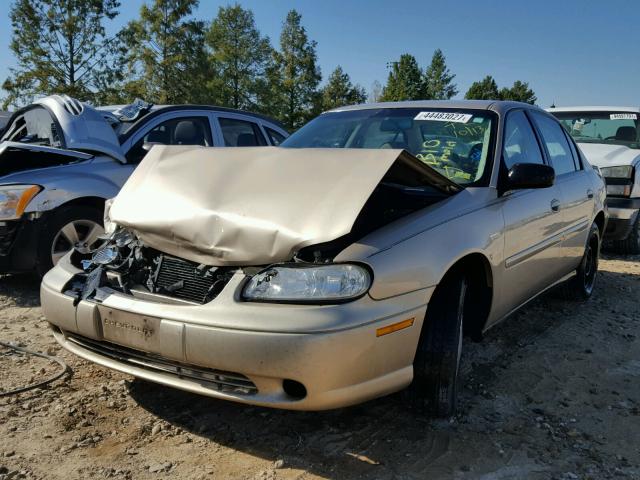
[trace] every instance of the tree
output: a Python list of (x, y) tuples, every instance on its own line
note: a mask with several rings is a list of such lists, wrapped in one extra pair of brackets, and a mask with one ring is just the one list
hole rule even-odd
[(206, 90), (203, 86), (211, 75), (207, 59), (204, 40), (205, 26), (204, 22), (187, 19), (198, 5), (198, 0), (154, 0), (150, 6), (145, 4), (141, 7), (139, 19), (130, 22), (120, 34), (126, 63), (132, 79), (122, 88), (132, 96), (140, 96), (149, 101), (156, 103), (174, 103), (207, 102)]
[(426, 96), (422, 74), (415, 57), (409, 54), (402, 54), (398, 62), (393, 62), (391, 70), (381, 96), (381, 101), (398, 101), (424, 99)]
[(305, 29), (301, 24), (301, 15), (295, 10), (290, 10), (286, 16), (280, 37), (280, 51), (274, 52), (273, 64), (268, 68), (267, 75), (269, 82), (269, 89), (268, 94), (271, 98), (267, 104), (271, 106), (271, 113), (280, 118), (288, 129), (297, 129), (313, 116), (315, 107), (318, 103), (318, 93), (317, 88), (321, 78), (320, 68), (316, 64), (316, 42), (309, 40)]
[(218, 14), (207, 33), (207, 43), (212, 50), (211, 61), (217, 74), (211, 84), (212, 89), (222, 105), (235, 108), (254, 109), (256, 105), (259, 92), (264, 86), (263, 78), (272, 52), (271, 46), (268, 38), (262, 36), (256, 27), (253, 13), (249, 10), (244, 10), (239, 4), (219, 8)]
[(436, 49), (433, 55), (431, 63), (425, 72), (424, 83), (424, 89), (426, 94), (426, 98), (438, 100), (447, 100), (455, 96), (458, 92), (456, 85), (452, 83), (455, 75), (450, 73), (446, 65), (446, 60), (444, 55), (440, 49)]
[(104, 22), (117, 16), (120, 4), (119, 0), (16, 0), (12, 5), (9, 13), (13, 30), (10, 47), (17, 60), (17, 67), (10, 69), (10, 75), (1, 86), (9, 93), (4, 100), (4, 107), (32, 102), (34, 96), (54, 93), (65, 94), (84, 100), (92, 100), (104, 76), (114, 74), (111, 51), (113, 38), (106, 36)]
[(501, 97), (496, 83), (492, 76), (486, 76), (483, 80), (473, 83), (465, 95), (465, 99), (494, 100), (499, 100)]
[(364, 103), (367, 97), (365, 89), (358, 85), (353, 85), (348, 74), (344, 72), (341, 66), (338, 66), (331, 74), (328, 79), (326, 86), (321, 91), (321, 102), (322, 110), (328, 110), (346, 105)]
[(376, 80), (372, 83), (370, 92), (368, 97), (368, 101), (374, 103), (381, 101), (383, 88), (379, 81)]
[(533, 90), (529, 88), (529, 84), (518, 80), (514, 82), (513, 87), (509, 88), (505, 87), (500, 90), (500, 98), (503, 100), (510, 100), (533, 104), (538, 100)]

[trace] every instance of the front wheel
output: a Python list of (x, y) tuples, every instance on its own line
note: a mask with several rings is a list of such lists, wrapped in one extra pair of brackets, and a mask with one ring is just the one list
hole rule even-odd
[(440, 283), (429, 304), (414, 362), (414, 379), (410, 392), (415, 402), (432, 416), (447, 417), (455, 413), (456, 406), (463, 335), (464, 308), (467, 289), (467, 280), (465, 276), (453, 274), (447, 277)]
[(38, 253), (37, 272), (41, 277), (49, 270), (67, 253), (74, 248), (90, 251), (100, 242), (99, 238), (104, 232), (102, 221), (103, 214), (99, 209), (85, 206), (67, 206), (51, 212), (38, 243)]
[(585, 301), (591, 297), (594, 289), (597, 277), (600, 247), (600, 232), (597, 225), (593, 224), (590, 230), (583, 257), (576, 271), (576, 275), (562, 286), (561, 292), (563, 297), (570, 300)]

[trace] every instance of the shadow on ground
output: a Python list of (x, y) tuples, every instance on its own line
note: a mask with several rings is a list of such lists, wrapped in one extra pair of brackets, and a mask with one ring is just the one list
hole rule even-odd
[(13, 275), (0, 275), (0, 296), (6, 296), (12, 299), (16, 306), (23, 307), (40, 307), (39, 289), (40, 285), (40, 278), (34, 275), (28, 274), (15, 274)]

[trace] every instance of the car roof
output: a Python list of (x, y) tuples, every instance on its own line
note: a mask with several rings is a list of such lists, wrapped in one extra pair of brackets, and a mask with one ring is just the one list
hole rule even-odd
[[(144, 115), (142, 118), (148, 119), (161, 113), (184, 110), (206, 110), (214, 112), (219, 112), (236, 113), (254, 117), (271, 123), (286, 131), (286, 129), (281, 122), (273, 118), (263, 114), (243, 110), (224, 107), (198, 104), (184, 104), (182, 105), (153, 105), (150, 110), (150, 114)], [(107, 105), (105, 106), (95, 107), (99, 110), (113, 112), (118, 109), (127, 106), (125, 105)]]
[(564, 112), (627, 112), (640, 113), (640, 107), (620, 106), (574, 106), (572, 107), (555, 107), (546, 109), (549, 113)]
[(332, 112), (351, 111), (360, 110), (390, 108), (444, 108), (466, 110), (490, 110), (502, 115), (513, 108), (524, 108), (545, 111), (536, 106), (525, 103), (512, 101), (486, 100), (411, 100), (413, 101), (391, 102), (383, 102), (363, 104), (340, 107), (329, 111)]

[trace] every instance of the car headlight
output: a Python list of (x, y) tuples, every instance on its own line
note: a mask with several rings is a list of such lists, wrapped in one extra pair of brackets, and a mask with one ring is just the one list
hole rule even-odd
[(246, 283), (242, 295), (245, 300), (254, 301), (302, 303), (337, 302), (355, 299), (365, 294), (371, 285), (371, 276), (368, 270), (358, 265), (350, 264), (304, 265), (293, 264), (289, 265), (285, 264), (270, 267), (255, 275)]
[(607, 195), (614, 196), (620, 196), (629, 197), (631, 193), (632, 185), (609, 185), (609, 183), (606, 187), (606, 191)]
[(600, 169), (603, 176), (609, 178), (631, 178), (633, 171), (633, 167), (630, 165), (625, 165), (623, 166), (601, 167)]
[(14, 220), (20, 218), (29, 203), (42, 189), (39, 185), (6, 185), (0, 187), (0, 220)]

